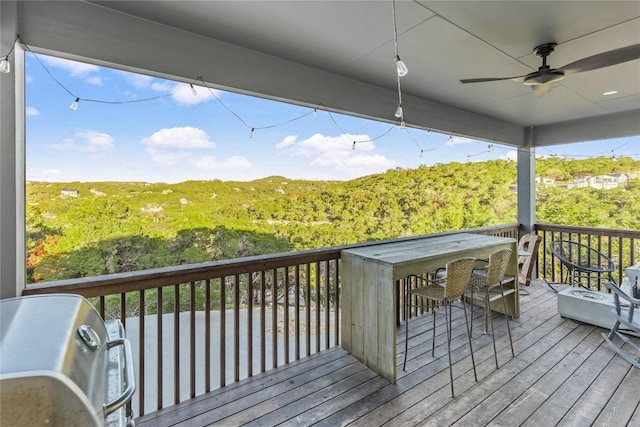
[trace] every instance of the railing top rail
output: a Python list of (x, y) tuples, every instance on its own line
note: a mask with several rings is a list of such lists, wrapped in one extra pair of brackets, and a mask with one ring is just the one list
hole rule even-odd
[(640, 230), (626, 230), (602, 228), (593, 228), (587, 227), (569, 226), (550, 224), (542, 224), (538, 223), (534, 225), (534, 230), (539, 231), (555, 232), (570, 233), (591, 235), (598, 236), (623, 237), (626, 238), (640, 238)]

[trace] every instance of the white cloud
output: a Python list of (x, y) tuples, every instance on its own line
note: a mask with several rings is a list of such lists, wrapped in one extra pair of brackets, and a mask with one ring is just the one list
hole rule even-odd
[(178, 105), (195, 105), (206, 102), (214, 98), (214, 94), (218, 91), (200, 86), (194, 85), (195, 95), (189, 84), (178, 83), (173, 86), (171, 93), (171, 97)]
[(251, 169), (251, 164), (247, 158), (240, 156), (233, 156), (225, 160), (219, 161), (213, 156), (207, 156), (188, 160), (190, 163), (197, 168), (202, 169), (225, 169), (229, 170), (246, 169)]
[(200, 129), (188, 126), (184, 127), (166, 128), (156, 132), (150, 136), (142, 140), (142, 143), (150, 147), (160, 148), (169, 149), (167, 148), (180, 149), (203, 148), (211, 148), (215, 147), (215, 143), (211, 141), (206, 133)]
[(122, 71), (118, 71), (126, 81), (135, 87), (140, 89), (144, 88), (163, 93), (170, 94), (171, 99), (179, 105), (197, 105), (208, 101), (220, 95), (220, 91), (215, 89), (204, 87), (195, 83), (193, 86), (196, 93), (195, 96), (190, 84), (186, 83), (181, 83), (158, 79), (148, 76), (131, 73)]
[(91, 130), (76, 131), (73, 137), (65, 139), (59, 143), (52, 144), (52, 148), (65, 151), (77, 151), (85, 153), (95, 153), (109, 150), (113, 148), (114, 140), (112, 136), (102, 132)]
[(29, 181), (51, 181), (61, 177), (62, 175), (61, 171), (56, 169), (38, 168), (31, 168), (26, 171), (26, 179)]
[(500, 159), (505, 160), (512, 161), (516, 161), (517, 159), (517, 151), (515, 150), (511, 150), (509, 151), (500, 157)]
[(95, 65), (78, 62), (56, 57), (46, 56), (41, 56), (41, 58), (47, 65), (63, 69), (69, 72), (71, 76), (84, 76), (91, 73), (99, 71), (99, 67)]
[(295, 143), (297, 139), (297, 135), (291, 135), (286, 137), (285, 136), (284, 140), (276, 144), (275, 147), (277, 149), (282, 149), (295, 144)]
[(172, 86), (170, 82), (164, 81), (151, 81), (148, 87), (155, 91), (162, 92), (169, 92), (171, 91), (173, 86)]
[(345, 134), (338, 136), (325, 136), (321, 134), (315, 134), (307, 139), (297, 143), (297, 136), (288, 136), (275, 146), (284, 154), (299, 157), (311, 158), (309, 165), (325, 169), (330, 168), (350, 177), (354, 177), (383, 171), (396, 167), (396, 162), (382, 155), (373, 153), (375, 146), (367, 135), (355, 135)]
[(26, 116), (29, 117), (36, 116), (40, 114), (38, 110), (34, 107), (26, 107), (25, 112)]
[(462, 144), (471, 144), (477, 142), (476, 140), (464, 137), (458, 136), (451, 136), (445, 145), (450, 146)]
[(112, 136), (103, 132), (93, 131), (80, 131), (76, 133), (76, 134), (87, 147), (90, 147), (90, 151), (107, 150), (112, 148), (114, 140)]
[(297, 142), (297, 136), (288, 136), (282, 141), (276, 144), (276, 148), (280, 149), (293, 155), (307, 157), (316, 157), (320, 155), (338, 156), (351, 153), (354, 141), (368, 141), (366, 142), (357, 142), (356, 146), (358, 151), (373, 151), (375, 147), (367, 135), (357, 135), (343, 134), (339, 136), (327, 136), (317, 133), (305, 140)]
[(103, 84), (104, 78), (96, 76), (92, 76), (85, 79), (85, 82), (94, 85), (98, 85), (98, 86)]
[(154, 78), (150, 76), (142, 75), (119, 70), (115, 70), (116, 73), (121, 75), (127, 82), (137, 88), (148, 88), (153, 83)]
[(182, 164), (188, 167), (207, 170), (229, 170), (248, 169), (253, 166), (247, 158), (240, 156), (233, 156), (226, 159), (219, 159), (215, 156), (195, 154), (193, 150), (210, 149), (214, 148), (215, 144), (203, 130), (192, 127), (165, 128), (142, 140), (147, 147), (147, 151), (154, 163), (167, 166)]
[(170, 166), (183, 162), (191, 158), (192, 154), (188, 152), (172, 151), (162, 149), (158, 149), (150, 147), (146, 149), (154, 162), (161, 165)]

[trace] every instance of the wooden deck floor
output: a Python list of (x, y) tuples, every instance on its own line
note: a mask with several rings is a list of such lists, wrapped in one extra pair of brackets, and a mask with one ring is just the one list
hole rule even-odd
[[(481, 309), (474, 312), (474, 351), (479, 382), (474, 381), (461, 311), (455, 323), (452, 345), (456, 398), (450, 396), (446, 343), (443, 326), (437, 328), (435, 358), (431, 357), (431, 314), (411, 322), (409, 357), (406, 372), (401, 371), (404, 352), (404, 325), (399, 329), (398, 356), (398, 381), (393, 385), (364, 366), (340, 348), (334, 348), (137, 419), (137, 426), (271, 425), (368, 426), (432, 425), (481, 426), (485, 425), (508, 426), (640, 426), (640, 369), (634, 368), (611, 350), (600, 335), (605, 329), (561, 318), (557, 312), (556, 294), (542, 282), (534, 282), (528, 290), (531, 294), (521, 296), (521, 318), (511, 322), (516, 358), (511, 357), (504, 318), (496, 314), (495, 321), (500, 368), (496, 371), (490, 335), (481, 335)], [(442, 326), (443, 318), (438, 317), (437, 322)]]

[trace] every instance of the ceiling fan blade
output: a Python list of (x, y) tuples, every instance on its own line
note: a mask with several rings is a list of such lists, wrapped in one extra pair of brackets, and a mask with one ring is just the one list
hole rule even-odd
[(517, 76), (515, 77), (493, 78), (483, 78), (465, 79), (461, 79), (460, 82), (463, 83), (470, 83), (487, 82), (494, 81), (509, 80), (513, 80), (517, 82), (524, 82), (524, 78), (528, 76)]
[(565, 72), (565, 75), (570, 74), (598, 69), (626, 62), (637, 59), (640, 59), (640, 44), (639, 44), (629, 46), (605, 52), (582, 59), (566, 65), (558, 69)]
[(531, 86), (533, 90), (533, 93), (535, 97), (540, 97), (546, 94), (551, 90), (553, 86), (553, 82), (548, 83), (539, 85), (535, 85)]

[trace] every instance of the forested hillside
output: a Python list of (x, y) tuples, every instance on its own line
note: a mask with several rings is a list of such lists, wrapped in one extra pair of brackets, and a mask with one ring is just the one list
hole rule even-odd
[[(248, 182), (192, 181), (175, 184), (106, 182), (92, 183), (55, 183), (27, 182), (27, 257), (29, 282), (89, 276), (229, 258), (343, 244), (498, 224), (516, 222), (516, 163), (497, 160), (488, 162), (439, 164), (410, 170), (398, 169), (349, 181), (304, 181), (275, 176)], [(615, 162), (608, 158), (571, 160), (553, 159), (537, 160), (538, 176), (555, 180), (555, 185), (538, 186), (538, 222), (570, 225), (630, 229), (640, 229), (640, 162), (624, 157)], [(631, 177), (626, 186), (607, 190), (591, 188), (565, 188), (577, 178), (621, 172)]]

